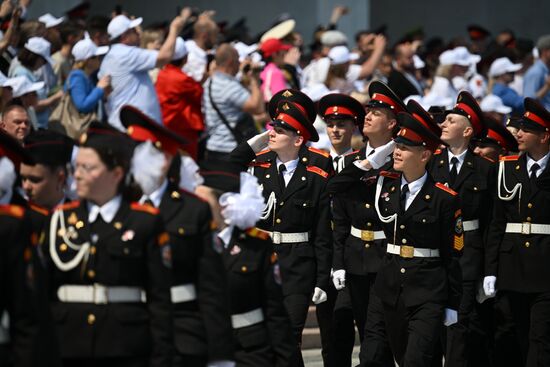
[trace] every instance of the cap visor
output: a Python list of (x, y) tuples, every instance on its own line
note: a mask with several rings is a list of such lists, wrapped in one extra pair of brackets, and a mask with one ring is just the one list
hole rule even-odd
[(109, 50), (109, 46), (102, 46), (97, 48), (95, 54), (94, 52), (94, 56), (98, 56), (105, 55)]
[(134, 28), (138, 26), (142, 23), (143, 19), (144, 18), (141, 17), (134, 19), (130, 21), (129, 25), (129, 29)]

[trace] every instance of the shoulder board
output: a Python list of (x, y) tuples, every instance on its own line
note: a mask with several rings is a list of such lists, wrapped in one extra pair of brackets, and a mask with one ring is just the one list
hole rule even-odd
[(512, 156), (504, 156), (500, 157), (500, 161), (516, 161), (518, 160), (520, 156), (519, 155), (516, 155)]
[(131, 203), (131, 208), (132, 210), (145, 212), (150, 214), (155, 215), (159, 213), (159, 211), (158, 209), (148, 205), (143, 205), (136, 202), (132, 202), (134, 203)]
[(47, 216), (50, 214), (48, 209), (42, 207), (32, 203), (30, 204), (29, 205), (30, 209), (42, 215)]
[(454, 196), (458, 195), (458, 193), (443, 184), (438, 182), (438, 183), (435, 184), (436, 187)]
[(400, 174), (395, 172), (385, 171), (380, 171), (380, 176), (387, 177), (392, 179), (396, 179), (400, 177)]
[(438, 155), (442, 153), (442, 150), (440, 149), (436, 149), (436, 152), (435, 150), (434, 155)]
[(344, 155), (345, 156), (347, 156), (359, 153), (360, 151), (361, 150), (357, 150), (353, 151)]
[(323, 178), (327, 178), (329, 174), (320, 168), (315, 166), (307, 166), (307, 171), (315, 173), (323, 177)]
[(10, 216), (16, 218), (21, 219), (24, 217), (25, 209), (24, 207), (18, 205), (6, 204), (4, 205), (0, 205), (0, 215)]
[(271, 164), (270, 162), (252, 162), (248, 164), (250, 165), (248, 166), (253, 167), (257, 167), (268, 168), (272, 165)]
[(270, 149), (266, 149), (261, 151), (257, 153), (256, 152), (256, 156), (258, 156), (271, 152), (271, 150)]
[(79, 207), (80, 205), (80, 201), (76, 200), (68, 203), (62, 204), (56, 207), (56, 209), (67, 210), (73, 209)]
[(311, 152), (324, 156), (326, 158), (328, 158), (330, 155), (330, 153), (326, 151), (312, 147), (308, 147), (308, 150)]
[[(179, 191), (183, 194), (193, 197), (203, 202), (208, 203), (208, 201), (193, 192), (180, 188)], [(178, 191), (174, 191), (177, 192), (179, 192)]]
[(481, 156), (480, 154), (481, 159), (482, 157), (483, 159), (488, 161), (492, 163), (494, 163), (496, 162), (492, 159), (488, 157), (484, 156)]
[(246, 230), (246, 234), (251, 237), (256, 238), (263, 240), (268, 240), (270, 237), (269, 233), (265, 231), (258, 228), (248, 228), (250, 229)]

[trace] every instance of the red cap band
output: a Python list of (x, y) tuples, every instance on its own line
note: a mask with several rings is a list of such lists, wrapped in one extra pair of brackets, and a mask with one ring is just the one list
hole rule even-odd
[(127, 131), (131, 138), (137, 141), (151, 141), (159, 149), (167, 152), (175, 156), (178, 153), (179, 145), (175, 140), (162, 136), (157, 136), (151, 131), (141, 126), (137, 125), (132, 125), (128, 127)]
[(421, 115), (414, 113), (412, 113), (412, 116), (417, 120), (426, 128), (431, 131), (432, 131), (432, 129), (429, 123), (425, 120), (424, 119)]
[(458, 108), (462, 110), (468, 114), (468, 117), (473, 126), (475, 134), (479, 134), (482, 130), (482, 126), (478, 116), (474, 110), (468, 105), (464, 103), (459, 103), (455, 105), (455, 108)]
[(300, 122), (290, 115), (289, 115), (285, 113), (279, 113), (276, 119), (284, 122), (291, 126), (292, 128), (296, 130), (299, 135), (303, 136), (304, 140), (308, 142), (311, 137), (310, 133)]
[(372, 100), (380, 101), (389, 105), (394, 109), (396, 113), (404, 111), (402, 107), (392, 99), (391, 98), (379, 93), (374, 93), (372, 97)]
[(435, 142), (431, 142), (415, 132), (415, 131), (409, 128), (401, 128), (398, 133), (397, 135), (398, 137), (402, 137), (406, 139), (415, 143), (418, 143), (425, 146), (428, 149), (434, 151), (439, 145), (439, 143)]
[(348, 108), (340, 106), (329, 106), (325, 111), (323, 115), (325, 116), (328, 115), (336, 114), (349, 115), (355, 117), (356, 117), (356, 115), (353, 111), (348, 109)]
[(525, 111), (524, 117), (529, 118), (527, 119), (531, 120), (540, 125), (544, 128), (547, 129), (548, 127), (545, 121), (540, 117), (532, 112), (528, 111), (526, 113)]

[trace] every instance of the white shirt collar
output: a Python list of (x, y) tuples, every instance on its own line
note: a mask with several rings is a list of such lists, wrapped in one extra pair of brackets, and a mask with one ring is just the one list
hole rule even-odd
[(120, 207), (122, 199), (121, 195), (118, 195), (103, 205), (101, 207), (97, 205), (90, 202), (87, 203), (88, 207), (88, 219), (89, 223), (95, 222), (100, 213), (102, 217), (106, 223), (110, 223), (113, 219)]
[(366, 156), (368, 157), (370, 153), (374, 150), (376, 149), (374, 148), (370, 145), (370, 142), (367, 142), (365, 153), (365, 157)]
[(151, 200), (156, 208), (159, 208), (162, 200), (162, 198), (168, 186), (168, 181), (169, 180), (165, 179), (162, 185), (150, 195), (144, 195), (140, 198), (139, 202), (140, 204), (144, 204), (147, 199)]
[[(289, 161), (284, 163), (285, 167), (286, 167), (285, 174), (292, 174), (296, 169), (299, 161), (299, 157), (294, 160)], [(277, 169), (283, 162), (277, 157), (276, 161), (277, 165)]]
[(427, 179), (427, 172), (425, 172), (423, 176), (416, 180), (410, 183), (407, 182), (403, 174), (401, 177), (401, 189), (402, 191), (404, 185), (407, 184), (409, 189), (409, 192), (407, 193), (406, 200), (405, 211), (409, 207), (422, 188), (425, 183)]
[(536, 161), (533, 159), (527, 154), (527, 161), (526, 166), (528, 175), (530, 176), (531, 172), (531, 168), (533, 164), (537, 163), (539, 166), (537, 173), (536, 172), (537, 177), (545, 170), (548, 163), (548, 161), (550, 157), (550, 152), (540, 159), (540, 160)]
[(330, 155), (333, 160), (337, 157), (340, 156), (344, 156), (354, 151), (353, 150), (351, 147), (343, 153), (342, 154), (338, 154), (331, 145), (330, 151)]
[(457, 172), (461, 170), (460, 169), (464, 162), (465, 158), (466, 155), (468, 151), (467, 149), (458, 155), (454, 155), (451, 151), (452, 150), (448, 149), (449, 169), (450, 171), (452, 168), (451, 159), (455, 156), (458, 160)]

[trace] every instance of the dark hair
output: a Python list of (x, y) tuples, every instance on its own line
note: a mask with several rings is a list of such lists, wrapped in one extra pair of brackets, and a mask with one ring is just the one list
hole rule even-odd
[(22, 65), (28, 69), (33, 70), (36, 68), (36, 64), (38, 60), (43, 60), (45, 61), (43, 57), (23, 47), (19, 52), (18, 55), (18, 59)]
[(6, 106), (5, 105), (2, 111), (2, 117), (6, 116), (7, 114), (13, 110), (17, 109), (21, 109), (26, 112), (26, 110), (21, 102), (19, 98), (11, 100)]
[(65, 22), (60, 25), (59, 29), (61, 40), (63, 44), (67, 44), (71, 41), (70, 38), (73, 37), (78, 37), (82, 34), (83, 30), (83, 29), (80, 25), (75, 22), (69, 21), (70, 22)]
[(89, 19), (87, 23), (86, 28), (88, 32), (92, 38), (98, 33), (107, 33), (107, 28), (110, 21), (109, 18), (102, 16), (94, 16)]

